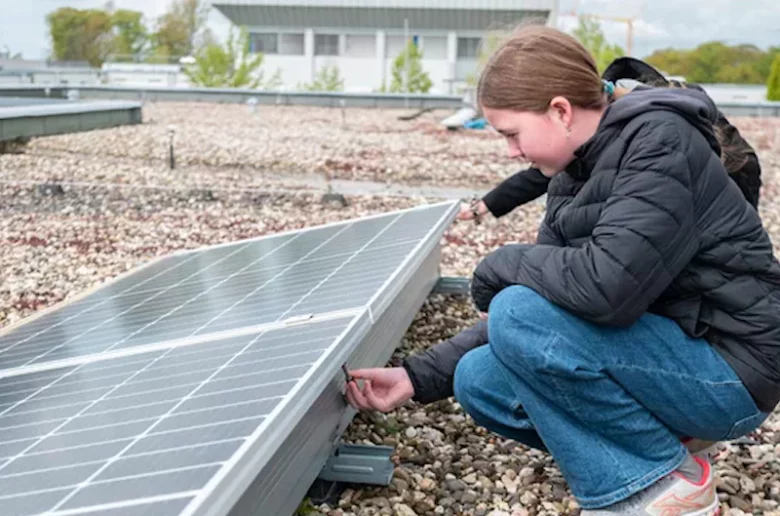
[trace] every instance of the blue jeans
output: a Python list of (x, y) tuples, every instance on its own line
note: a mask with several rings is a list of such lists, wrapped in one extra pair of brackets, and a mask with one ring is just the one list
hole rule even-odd
[(769, 415), (760, 411), (734, 371), (706, 341), (687, 337), (673, 320), (648, 313), (628, 329), (594, 325), (553, 304), (530, 289), (516, 286), (501, 291), (491, 303), (488, 322), (489, 344), (473, 349), (461, 358), (456, 369), (454, 384), (455, 398), (477, 423), (501, 435), (533, 447), (550, 451), (582, 508), (601, 508), (620, 501), (650, 485), (680, 466), (687, 452), (680, 439), (683, 435), (710, 440), (729, 440), (745, 434), (759, 426)]

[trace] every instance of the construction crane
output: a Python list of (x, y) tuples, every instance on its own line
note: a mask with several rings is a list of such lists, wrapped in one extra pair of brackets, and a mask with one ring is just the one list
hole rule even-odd
[[(626, 51), (628, 56), (632, 56), (634, 33), (634, 23), (637, 19), (633, 17), (622, 17), (592, 13), (578, 13), (579, 0), (573, 0), (573, 6), (571, 11), (562, 13), (562, 14), (577, 17), (592, 18), (602, 20), (620, 22), (627, 24), (627, 32)], [(644, 6), (644, 2), (641, 2), (640, 12)]]

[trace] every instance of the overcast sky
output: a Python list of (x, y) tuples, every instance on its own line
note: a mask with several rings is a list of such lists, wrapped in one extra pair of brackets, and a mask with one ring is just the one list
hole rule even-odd
[[(579, 11), (616, 16), (634, 16), (642, 19), (635, 24), (634, 54), (642, 58), (656, 49), (668, 47), (691, 48), (704, 41), (719, 40), (729, 43), (753, 43), (764, 49), (770, 45), (780, 46), (780, 9), (776, 0), (579, 0)], [(85, 8), (103, 6), (105, 0), (25, 0), (12, 10), (8, 7), (14, 0), (0, 0), (3, 6), (0, 18), (0, 50), (6, 44), (13, 53), (22, 52), (25, 58), (37, 59), (47, 57), (50, 48), (45, 20), (45, 14), (63, 6)], [(166, 0), (114, 0), (115, 7), (141, 10), (150, 21), (163, 13), (167, 6)], [(603, 21), (602, 25), (609, 39), (626, 47), (626, 24)], [(218, 36), (226, 35), (229, 22), (216, 11), (210, 15), (209, 25)], [(571, 16), (561, 16), (559, 26), (570, 29), (576, 22)], [(560, 0), (562, 12), (569, 11), (576, 0)]]

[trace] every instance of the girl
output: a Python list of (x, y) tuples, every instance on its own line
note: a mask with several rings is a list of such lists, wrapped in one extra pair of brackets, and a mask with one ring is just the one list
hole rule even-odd
[(403, 367), (352, 371), (352, 377), (365, 380), (362, 388), (349, 381), (346, 399), (356, 408), (389, 411), (412, 397), (429, 400), (453, 387), (456, 399), (476, 422), (497, 433), (551, 453), (586, 514), (714, 515), (719, 511), (712, 470), (706, 459), (692, 456), (680, 440), (681, 435), (711, 440), (733, 439), (757, 428), (780, 400), (780, 268), (757, 213), (724, 169), (713, 127), (718, 113), (710, 99), (697, 90), (656, 88), (620, 95), (609, 82), (603, 83), (590, 54), (572, 37), (548, 27), (526, 27), (517, 32), (493, 55), (481, 77), (477, 96), (487, 120), (506, 138), (510, 156), (533, 162), (550, 181), (546, 214), (535, 245), (506, 245), (486, 257), (475, 269), (471, 294), (479, 310), (487, 313), (487, 344), (469, 350), (451, 341), (439, 345), (436, 362), (407, 360)]
[[(520, 206), (545, 194), (550, 180), (534, 167), (520, 171), (507, 178), (489, 192), (481, 199), (463, 206), (458, 218), (462, 220), (478, 220), (489, 213), (499, 218)], [(721, 149), (721, 160), (730, 176), (737, 184), (748, 202), (757, 209), (761, 184), (761, 170), (757, 155), (754, 150), (722, 113), (718, 112), (718, 116), (714, 125), (716, 137)], [(697, 85), (669, 81), (657, 70), (643, 61), (629, 57), (621, 57), (612, 62), (603, 73), (602, 78), (621, 84), (629, 85), (633, 88), (651, 87), (673, 87), (684, 88), (689, 87), (704, 91)]]

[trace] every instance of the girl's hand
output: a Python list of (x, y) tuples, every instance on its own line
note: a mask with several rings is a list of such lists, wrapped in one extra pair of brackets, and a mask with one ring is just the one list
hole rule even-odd
[[(349, 372), (353, 379), (346, 384), (346, 398), (350, 405), (359, 410), (376, 410), (382, 412), (389, 412), (402, 405), (414, 396), (414, 389), (410, 379), (405, 369), (401, 367), (393, 368), (375, 368), (354, 370)], [(362, 389), (358, 386), (357, 379), (364, 379), (364, 384)]]

